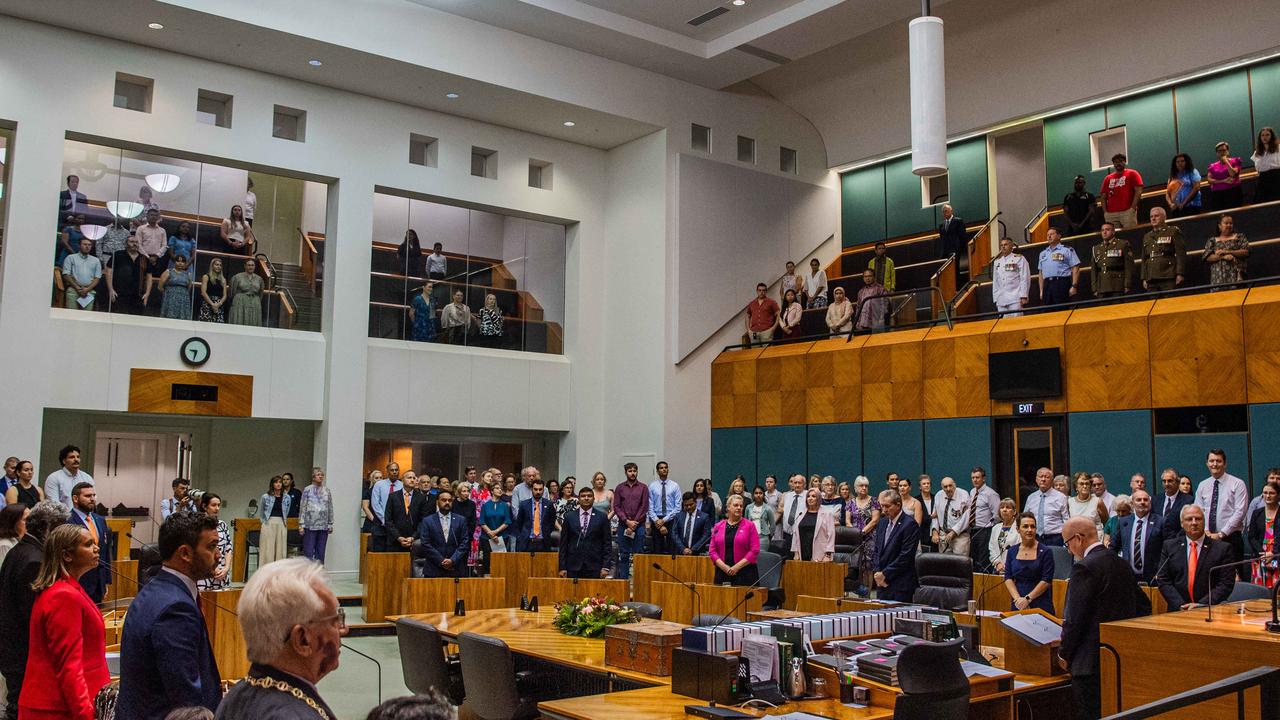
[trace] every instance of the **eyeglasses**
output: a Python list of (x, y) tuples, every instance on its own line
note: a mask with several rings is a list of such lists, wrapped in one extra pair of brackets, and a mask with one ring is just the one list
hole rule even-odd
[[(345, 609), (340, 607), (334, 615), (316, 618), (306, 623), (301, 623), (300, 625), (306, 625), (318, 623), (332, 623), (336, 620), (339, 633), (345, 633), (348, 629), (345, 618)], [(283, 642), (287, 643), (292, 635), (293, 628), (299, 626), (294, 624), (287, 632)]]
[(1078, 533), (1065, 539), (1065, 545), (1069, 545), (1073, 540), (1078, 539), (1083, 537), (1083, 533)]

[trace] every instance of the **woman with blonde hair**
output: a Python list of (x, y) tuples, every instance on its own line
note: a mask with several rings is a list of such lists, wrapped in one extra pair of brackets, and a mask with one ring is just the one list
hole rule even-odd
[(105, 654), (105, 629), (101, 613), (78, 582), (80, 576), (99, 565), (98, 545), (87, 529), (78, 525), (66, 524), (53, 529), (45, 538), (43, 560), (32, 588), (38, 594), (32, 612), (30, 624), (30, 643), (25, 674), (30, 681), (24, 683), (19, 700), (19, 717), (25, 720), (94, 720), (94, 700), (100, 689), (110, 681)]
[(501, 344), (503, 333), (503, 318), (502, 309), (498, 306), (495, 293), (486, 293), (484, 306), (477, 313), (479, 324), (479, 344), (484, 347), (498, 348)]
[(227, 280), (223, 272), (223, 262), (221, 257), (215, 257), (210, 262), (208, 270), (202, 277), (199, 285), (202, 301), (197, 319), (204, 322), (225, 323), (225, 317), (224, 305), (227, 299)]

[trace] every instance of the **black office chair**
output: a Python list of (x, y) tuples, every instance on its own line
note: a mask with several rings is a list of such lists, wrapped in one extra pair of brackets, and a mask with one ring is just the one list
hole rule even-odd
[(945, 553), (922, 553), (916, 557), (916, 568), (919, 584), (912, 598), (913, 602), (932, 606), (948, 610), (965, 610), (972, 593), (973, 562), (969, 557)]
[(286, 537), (286, 556), (291, 557), (301, 553), (302, 543), (302, 533), (298, 530), (287, 530)]
[(662, 617), (663, 608), (658, 605), (650, 603), (634, 601), (620, 603), (622, 607), (634, 609), (639, 617), (645, 619), (655, 619), (660, 620)]
[(860, 568), (860, 561), (867, 548), (863, 545), (864, 537), (860, 529), (842, 526), (836, 526), (835, 531), (835, 547), (833, 555), (833, 561), (846, 563), (848, 570), (843, 586), (845, 591), (855, 591), (861, 583)]
[(903, 694), (897, 698), (893, 716), (894, 720), (967, 720), (969, 713), (970, 684), (960, 665), (960, 653), (963, 640), (958, 639), (941, 643), (923, 642), (908, 646), (901, 651), (897, 666), (899, 684)]
[(432, 625), (409, 618), (402, 618), (396, 621), (396, 631), (405, 685), (413, 694), (427, 694), (433, 690), (438, 691), (455, 705), (462, 704), (465, 695), (460, 662), (456, 657), (450, 658), (446, 655), (444, 643), (437, 629)]
[(691, 625), (701, 627), (711, 626), (719, 624), (729, 624), (740, 623), (743, 621), (735, 616), (727, 615), (719, 615), (712, 613), (704, 613), (693, 616)]
[(1271, 596), (1271, 590), (1263, 586), (1251, 583), (1241, 582), (1236, 582), (1231, 593), (1225, 602), (1236, 602), (1259, 599), (1264, 599), (1269, 600)]
[(254, 560), (253, 569), (258, 568), (258, 562), (261, 530), (251, 530), (246, 533), (246, 576), (250, 573), (248, 561), (251, 556)]
[(785, 601), (785, 592), (781, 585), (782, 562), (783, 557), (776, 553), (761, 550), (758, 555), (756, 565), (761, 573), (758, 583), (758, 587), (766, 591), (767, 595), (762, 604), (762, 609), (776, 609), (782, 607)]
[(533, 674), (527, 671), (516, 673), (510, 648), (502, 640), (469, 632), (462, 632), (457, 636), (464, 686), (480, 690), (470, 693), (465, 699), (462, 711), (482, 720), (524, 720), (538, 717), (537, 698), (532, 691), (537, 686)]
[(1050, 549), (1053, 555), (1054, 561), (1054, 579), (1066, 580), (1070, 578), (1072, 568), (1075, 562), (1075, 559), (1067, 548), (1063, 547), (1051, 546)]
[(561, 536), (560, 530), (553, 530), (547, 537), (547, 541), (549, 544), (547, 548), (549, 550), (558, 550)]

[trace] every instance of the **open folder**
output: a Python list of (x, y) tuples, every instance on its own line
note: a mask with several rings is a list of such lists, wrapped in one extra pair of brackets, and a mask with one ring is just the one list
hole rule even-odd
[(1010, 615), (1001, 619), (1000, 623), (1030, 643), (1043, 646), (1048, 645), (1061, 640), (1062, 629), (1061, 625), (1048, 616), (1038, 613), (1027, 613)]

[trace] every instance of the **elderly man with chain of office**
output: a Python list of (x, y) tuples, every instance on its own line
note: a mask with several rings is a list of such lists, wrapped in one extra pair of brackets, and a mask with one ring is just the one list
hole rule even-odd
[(1108, 221), (1102, 224), (1101, 241), (1092, 249), (1092, 287), (1095, 297), (1109, 297), (1118, 296), (1130, 291), (1134, 260), (1128, 241), (1115, 235), (1115, 225)]
[(1152, 228), (1143, 238), (1142, 253), (1143, 260), (1141, 275), (1144, 289), (1155, 291), (1170, 290), (1182, 284), (1185, 272), (1186, 251), (1184, 239), (1180, 227), (1167, 224), (1164, 207), (1153, 207), (1150, 214)]

